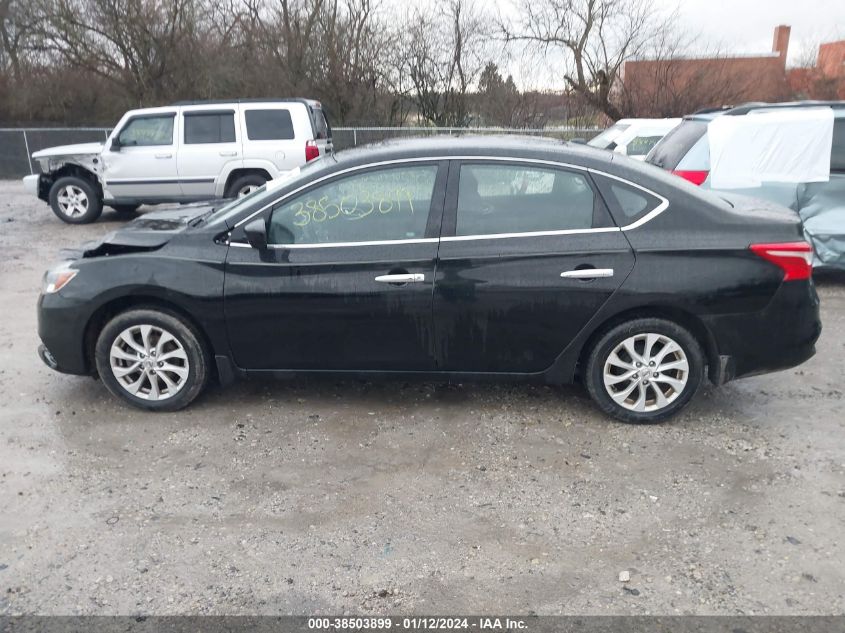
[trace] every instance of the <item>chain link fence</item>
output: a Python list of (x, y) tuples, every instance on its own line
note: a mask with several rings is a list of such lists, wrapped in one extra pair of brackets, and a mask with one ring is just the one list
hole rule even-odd
[[(105, 142), (112, 128), (0, 128), (0, 179), (19, 178), (30, 173), (38, 173), (39, 165), (31, 159), (32, 153), (44, 148), (81, 143)], [(459, 134), (492, 134), (541, 136), (567, 140), (576, 138), (589, 139), (601, 132), (599, 128), (587, 128), (583, 129), (568, 127), (533, 129), (524, 129), (483, 127), (462, 128), (401, 127), (341, 127), (332, 129), (335, 151), (394, 138), (404, 138)]]

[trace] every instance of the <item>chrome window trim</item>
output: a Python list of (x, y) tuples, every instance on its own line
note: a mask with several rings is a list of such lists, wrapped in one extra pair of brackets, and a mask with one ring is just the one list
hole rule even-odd
[(533, 237), (554, 236), (593, 233), (618, 232), (622, 230), (617, 227), (600, 227), (602, 228), (582, 229), (573, 229), (549, 231), (541, 231), (510, 233), (501, 233), (459, 236), (453, 236), (441, 237), (440, 241), (446, 242), (461, 241), (472, 241), (494, 239), (504, 239), (518, 237)]
[[(406, 158), (358, 165), (326, 175), (318, 179), (311, 181), (265, 205), (234, 225), (232, 230), (244, 224), (263, 212), (306, 189), (332, 178), (353, 172), (376, 167), (422, 162), (438, 162), (446, 160), (516, 162), (545, 165), (565, 168), (602, 175), (641, 190), (660, 200), (660, 204), (637, 221), (622, 227), (607, 227), (550, 231), (454, 236), (435, 238), (366, 241), (356, 242), (337, 242), (317, 244), (268, 244), (268, 248), (276, 249), (328, 248), (337, 247), (376, 246), (397, 244), (428, 243), (442, 241), (461, 241), (582, 234), (628, 231), (641, 227), (665, 211), (669, 206), (668, 199), (645, 187), (621, 177), (593, 168), (557, 161), (519, 157), (468, 155), (447, 155)], [(231, 242), (229, 246), (252, 248), (248, 243)]]
[[(327, 248), (367, 246), (378, 246), (385, 245), (408, 244), (437, 243), (441, 238), (416, 238), (414, 239), (384, 240), (380, 240), (353, 242), (337, 242), (325, 243), (303, 244), (268, 244), (267, 249), (282, 249)], [(248, 243), (234, 242), (229, 246), (245, 248), (253, 248)]]

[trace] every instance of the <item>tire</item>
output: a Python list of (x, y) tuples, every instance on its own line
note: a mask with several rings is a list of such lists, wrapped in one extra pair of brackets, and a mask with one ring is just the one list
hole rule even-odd
[(95, 348), (96, 367), (103, 382), (112, 394), (139, 408), (152, 411), (175, 411), (186, 407), (202, 392), (209, 378), (209, 355), (198, 332), (187, 322), (175, 314), (155, 308), (142, 308), (125, 311), (111, 319), (100, 332)]
[(260, 174), (253, 173), (239, 177), (232, 182), (225, 193), (225, 198), (235, 198), (242, 197), (257, 188), (265, 184), (268, 179)]
[(75, 176), (64, 176), (54, 182), (50, 189), (49, 196), (49, 203), (55, 215), (65, 222), (71, 224), (86, 224), (96, 221), (101, 215), (103, 206), (101, 197), (96, 186), (86, 179)]
[(131, 205), (128, 204), (124, 205), (111, 205), (111, 208), (118, 214), (122, 216), (126, 216), (130, 217), (135, 215), (140, 205)]
[[(700, 386), (704, 372), (705, 361), (700, 345), (690, 332), (674, 322), (656, 318), (640, 318), (617, 325), (602, 335), (589, 353), (584, 376), (585, 386), (593, 400), (604, 413), (626, 423), (657, 423), (673, 416), (687, 405)], [(634, 356), (627, 351), (625, 342), (633, 346)], [(657, 390), (662, 394), (662, 403)]]

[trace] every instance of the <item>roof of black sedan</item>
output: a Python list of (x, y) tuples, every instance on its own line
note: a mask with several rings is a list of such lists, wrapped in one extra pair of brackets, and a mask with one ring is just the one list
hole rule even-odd
[(585, 145), (572, 143), (549, 137), (518, 135), (488, 135), (454, 136), (439, 135), (434, 137), (419, 137), (403, 139), (393, 139), (340, 151), (335, 155), (335, 159), (344, 164), (396, 160), (404, 158), (435, 157), (451, 158), (468, 155), (474, 156), (547, 158), (558, 161), (571, 161), (584, 165), (605, 165), (612, 160), (612, 153)]

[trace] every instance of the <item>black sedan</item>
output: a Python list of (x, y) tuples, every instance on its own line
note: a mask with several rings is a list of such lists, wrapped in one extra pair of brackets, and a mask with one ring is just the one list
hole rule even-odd
[(610, 153), (551, 140), (487, 137), (393, 142), (327, 157), (222, 208), (190, 207), (147, 214), (100, 241), (66, 253), (66, 261), (47, 272), (39, 305), (40, 356), (52, 369), (73, 374), (99, 375), (108, 389), (131, 404), (150, 410), (177, 410), (194, 400), (212, 378), (224, 384), (240, 376), (320, 374), (417, 377), (436, 380), (499, 379), (567, 383), (580, 379), (602, 411), (628, 422), (652, 422), (667, 418), (689, 403), (705, 375), (716, 385), (737, 377), (792, 367), (811, 357), (820, 331), (818, 300), (811, 277), (811, 253), (796, 216), (787, 210), (723, 199), (654, 168)]

